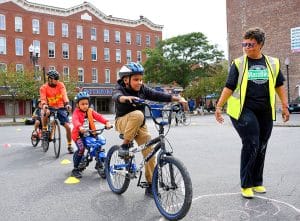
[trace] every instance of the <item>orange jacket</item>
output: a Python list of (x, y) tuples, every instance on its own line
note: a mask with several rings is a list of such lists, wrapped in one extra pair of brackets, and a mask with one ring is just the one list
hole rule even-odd
[(58, 81), (56, 86), (54, 87), (50, 87), (47, 83), (41, 86), (40, 91), (40, 98), (42, 105), (47, 104), (51, 107), (56, 108), (60, 108), (64, 107), (65, 103), (68, 103), (69, 101), (66, 90), (65, 86), (62, 82)]

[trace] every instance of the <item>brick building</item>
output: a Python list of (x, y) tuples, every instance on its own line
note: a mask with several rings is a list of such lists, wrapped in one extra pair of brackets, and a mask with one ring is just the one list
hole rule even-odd
[[(122, 65), (130, 61), (144, 62), (147, 58), (142, 49), (155, 47), (156, 42), (162, 39), (162, 26), (153, 23), (145, 17), (141, 16), (138, 20), (131, 20), (107, 16), (94, 6), (87, 2), (67, 9), (32, 3), (25, 0), (0, 0), (0, 68), (3, 69), (12, 64), (16, 65), (16, 70), (34, 69), (33, 67), (40, 70), (45, 69), (45, 70), (54, 69), (61, 73), (61, 80), (67, 81), (70, 75), (78, 76), (78, 85), (91, 94), (92, 98), (92, 103), (97, 111), (106, 112), (113, 112), (113, 103), (111, 99), (112, 89), (118, 78), (118, 72)], [(10, 101), (4, 97), (0, 97), (0, 115), (11, 115), (12, 109)], [(31, 113), (32, 105), (30, 101), (25, 102), (19, 101), (19, 105), (17, 105), (17, 115), (27, 115)], [(34, 64), (30, 59), (29, 46), (34, 55), (38, 54), (38, 61)]]
[[(263, 49), (263, 53), (271, 56), (278, 57), (281, 62), (281, 69), (287, 81), (285, 84), (289, 90), (290, 101), (300, 96), (300, 18), (299, 14), (300, 8), (300, 0), (291, 0), (287, 1), (283, 0), (264, 1), (258, 0), (226, 0), (227, 16), (227, 25), (229, 57), (230, 61), (235, 58), (241, 56), (242, 52), (241, 41), (242, 43), (242, 35), (246, 29), (257, 26), (263, 28), (266, 33), (266, 40)], [(286, 65), (289, 60), (288, 68)]]

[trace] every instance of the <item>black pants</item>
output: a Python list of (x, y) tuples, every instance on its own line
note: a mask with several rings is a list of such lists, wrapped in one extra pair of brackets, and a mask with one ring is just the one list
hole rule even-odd
[(247, 188), (255, 186), (259, 186), (263, 184), (263, 173), (266, 150), (268, 141), (271, 135), (272, 130), (273, 126), (273, 122), (271, 112), (260, 113), (256, 113), (249, 109), (244, 108), (239, 119), (240, 120), (231, 119), (234, 127), (238, 133), (242, 141), (241, 159), (240, 166), (240, 170), (241, 188)]

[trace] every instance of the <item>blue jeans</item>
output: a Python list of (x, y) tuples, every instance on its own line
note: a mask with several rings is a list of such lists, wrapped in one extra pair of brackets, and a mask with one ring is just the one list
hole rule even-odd
[(263, 112), (257, 113), (253, 111), (248, 108), (243, 108), (240, 118), (238, 120), (231, 118), (234, 127), (238, 133), (241, 139), (242, 143), (241, 155), (240, 170), (241, 187), (244, 188), (250, 188), (250, 187), (263, 185), (263, 173), (265, 157), (267, 146), (268, 141), (271, 135), (273, 124), (272, 116), (271, 112)]

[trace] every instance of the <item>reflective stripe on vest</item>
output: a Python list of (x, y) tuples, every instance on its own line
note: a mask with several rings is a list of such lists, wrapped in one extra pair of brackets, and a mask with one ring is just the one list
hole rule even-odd
[[(238, 120), (242, 111), (245, 99), (248, 80), (248, 60), (246, 55), (245, 55), (238, 58), (233, 61), (237, 68), (239, 73), (238, 80), (236, 88), (233, 93), (230, 97), (227, 102), (228, 103), (227, 112), (230, 116), (237, 120)], [(265, 56), (266, 62), (269, 78), (269, 88), (270, 102), (272, 110), (272, 119), (274, 120), (276, 119), (275, 106), (275, 87), (276, 81), (279, 71), (279, 59), (268, 56)]]

